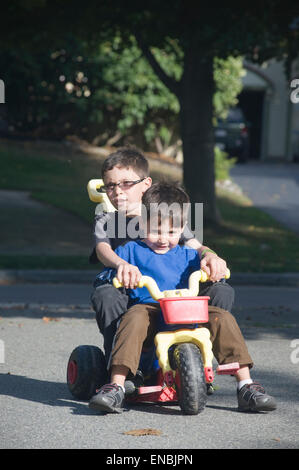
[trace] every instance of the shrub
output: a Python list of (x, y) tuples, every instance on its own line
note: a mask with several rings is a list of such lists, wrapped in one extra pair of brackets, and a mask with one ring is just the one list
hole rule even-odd
[(219, 181), (229, 179), (230, 175), (229, 174), (230, 170), (235, 164), (237, 159), (235, 158), (229, 158), (228, 154), (220, 149), (219, 147), (215, 146), (215, 177), (216, 181)]

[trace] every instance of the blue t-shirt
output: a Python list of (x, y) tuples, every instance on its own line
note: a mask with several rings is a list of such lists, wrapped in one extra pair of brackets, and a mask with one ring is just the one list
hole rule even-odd
[[(188, 288), (188, 281), (190, 274), (199, 269), (200, 269), (200, 258), (197, 251), (186, 247), (178, 245), (164, 254), (158, 254), (151, 250), (143, 241), (131, 241), (124, 245), (118, 247), (115, 251), (120, 257), (129, 263), (138, 267), (142, 275), (152, 277), (156, 282), (160, 291), (176, 289)], [(139, 303), (151, 303), (156, 302), (149, 293), (147, 287), (127, 290), (131, 300), (130, 304), (133, 305)]]

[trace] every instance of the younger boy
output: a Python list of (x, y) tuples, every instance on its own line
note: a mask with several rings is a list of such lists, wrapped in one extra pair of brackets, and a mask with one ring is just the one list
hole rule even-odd
[[(155, 183), (143, 195), (142, 202), (146, 212), (146, 220), (142, 220), (145, 231), (144, 239), (130, 242), (116, 249), (116, 253), (127, 262), (138, 267), (142, 275), (153, 277), (161, 291), (172, 289), (187, 288), (190, 274), (200, 268), (200, 258), (197, 251), (180, 246), (179, 241), (185, 224), (183, 212), (184, 204), (188, 204), (189, 199), (186, 193), (177, 186), (164, 183)], [(151, 345), (161, 323), (161, 315), (159, 303), (153, 300), (146, 288), (135, 288), (139, 280), (132, 281), (123, 270), (117, 270), (117, 278), (129, 289), (130, 307), (121, 319), (116, 334), (110, 362), (111, 383), (103, 386), (91, 399), (89, 405), (92, 409), (109, 412), (119, 412), (122, 408), (124, 400), (124, 384), (128, 373), (136, 375), (143, 345)], [(233, 316), (228, 312), (219, 308), (209, 307), (209, 322), (205, 325), (210, 330), (213, 352), (219, 364), (239, 362), (241, 368), (236, 374), (238, 385), (238, 406), (241, 411), (270, 411), (276, 408), (275, 399), (266, 394), (264, 389), (250, 378), (249, 369), (253, 364), (241, 332)], [(165, 202), (168, 208), (175, 203), (179, 206), (178, 212), (165, 211)]]
[[(127, 229), (134, 216), (140, 216), (142, 194), (153, 184), (149, 174), (149, 167), (148, 162), (141, 152), (133, 148), (121, 148), (106, 159), (102, 168), (102, 177), (104, 181), (107, 195), (117, 211), (104, 214), (100, 214), (96, 217), (95, 230), (95, 248), (91, 256), (91, 262), (96, 263), (100, 260), (105, 266), (115, 268), (119, 277), (123, 276), (126, 287), (133, 287), (140, 278), (141, 274), (138, 267), (123, 259), (115, 251), (117, 247), (134, 238)], [(92, 305), (96, 313), (96, 320), (100, 331), (103, 335), (105, 355), (108, 363), (117, 323), (122, 315), (127, 309), (129, 299), (124, 290), (114, 288), (106, 274), (101, 272), (94, 284), (95, 289), (91, 297)], [(217, 281), (224, 277), (227, 264), (207, 247), (200, 244), (191, 233), (185, 230), (181, 235), (180, 244), (184, 244), (199, 251), (201, 262), (201, 268), (206, 271), (212, 281)], [(210, 297), (209, 304), (231, 311), (234, 299), (234, 291), (228, 283), (216, 282), (208, 282), (200, 286), (200, 295), (206, 295)]]

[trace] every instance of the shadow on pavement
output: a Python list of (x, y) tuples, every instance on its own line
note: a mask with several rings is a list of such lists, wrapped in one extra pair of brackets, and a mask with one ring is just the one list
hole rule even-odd
[(72, 414), (87, 415), (95, 414), (88, 407), (86, 402), (73, 401), (71, 395), (68, 391), (66, 383), (53, 382), (35, 379), (28, 377), (19, 375), (7, 374), (0, 374), (1, 391), (1, 395), (11, 396), (19, 399), (26, 400), (56, 407), (61, 406), (68, 407), (72, 410)]
[[(68, 390), (66, 384), (59, 382), (52, 382), (44, 380), (35, 379), (25, 376), (9, 374), (0, 374), (1, 394), (19, 399), (35, 402), (54, 407), (68, 407), (73, 414), (82, 415), (93, 415), (95, 412), (88, 408), (87, 402), (75, 401)], [(288, 408), (291, 404), (295, 405), (299, 402), (298, 387), (298, 380), (296, 374), (290, 374), (287, 370), (283, 372), (273, 371), (264, 368), (256, 367), (252, 373), (253, 380), (256, 380), (264, 386), (267, 392), (276, 398), (278, 405), (278, 410), (282, 402), (287, 403)], [(142, 404), (135, 404), (127, 402), (126, 408), (138, 411), (164, 415), (181, 415), (182, 413), (177, 404), (169, 404), (161, 405), (140, 403)], [(208, 408), (230, 412), (238, 412), (237, 406), (230, 406), (213, 402), (216, 398), (225, 399), (228, 395), (235, 396), (236, 391), (235, 383), (231, 383), (231, 390), (217, 390), (212, 397), (210, 397), (206, 406)]]

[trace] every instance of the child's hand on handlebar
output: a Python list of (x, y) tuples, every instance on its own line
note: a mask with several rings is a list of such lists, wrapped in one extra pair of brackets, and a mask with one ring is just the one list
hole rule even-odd
[(227, 265), (225, 261), (221, 258), (216, 255), (216, 254), (208, 252), (201, 261), (201, 269), (206, 272), (208, 276), (210, 281), (214, 282), (218, 281), (223, 278), (224, 278), (227, 270)]
[(120, 263), (117, 267), (117, 271), (116, 276), (120, 283), (124, 284), (123, 285), (126, 289), (130, 288), (133, 289), (137, 287), (141, 277), (141, 273), (137, 267), (133, 265), (123, 262), (124, 263)]

